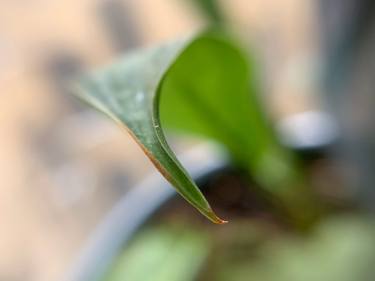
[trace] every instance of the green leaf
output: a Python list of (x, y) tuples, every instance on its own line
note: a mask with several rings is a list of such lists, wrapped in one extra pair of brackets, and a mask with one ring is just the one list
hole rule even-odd
[(256, 65), (253, 60), (248, 60), (233, 39), (219, 32), (204, 32), (193, 39), (169, 44), (155, 49), (147, 50), (127, 56), (107, 68), (88, 76), (81, 81), (78, 92), (80, 96), (124, 126), (134, 138), (157, 168), (182, 196), (203, 214), (217, 224), (226, 222), (217, 217), (191, 178), (179, 162), (166, 141), (161, 125), (212, 139), (224, 145), (228, 150), (234, 162), (251, 173), (261, 186), (285, 205), (289, 211), (299, 217), (311, 217), (312, 203), (301, 179), (301, 173), (292, 155), (279, 144), (259, 102), (257, 77), (255, 73)]
[(133, 54), (126, 57), (104, 69), (87, 76), (80, 81), (76, 91), (79, 97), (101, 111), (126, 128), (155, 166), (186, 200), (212, 221), (220, 224), (226, 222), (215, 215), (210, 206), (194, 182), (179, 162), (167, 143), (164, 136), (159, 119), (158, 98), (160, 92), (160, 82), (166, 74), (167, 70), (190, 45), (206, 35), (202, 35), (194, 40), (187, 40)]
[(212, 247), (212, 243), (209, 239), (209, 235), (202, 229), (196, 229), (191, 225), (168, 225), (152, 226), (138, 233), (134, 240), (131, 241), (109, 271), (106, 281), (118, 281), (122, 280), (143, 281), (190, 281), (195, 280), (204, 262), (207, 258)]

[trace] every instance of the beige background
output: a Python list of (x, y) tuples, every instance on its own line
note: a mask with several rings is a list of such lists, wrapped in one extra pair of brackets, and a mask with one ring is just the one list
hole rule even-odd
[[(100, 14), (105, 2), (116, 2), (121, 13), (129, 17), (128, 27), (138, 38), (129, 45), (147, 46), (159, 43), (197, 30), (204, 25), (204, 20), (198, 12), (181, 0), (119, 0), (115, 1), (75, 0), (0, 0), (0, 174), (0, 280), (35, 280), (42, 281), (59, 280), (71, 264), (90, 232), (105, 212), (131, 185), (142, 177), (152, 168), (133, 141), (104, 118), (72, 99), (61, 87), (53, 70), (70, 58), (83, 69), (91, 69), (112, 60), (119, 52)], [(315, 100), (311, 95), (311, 62), (315, 57), (316, 37), (313, 31), (314, 8), (311, 1), (285, 0), (237, 0), (227, 1), (221, 0), (225, 13), (241, 36), (253, 44), (265, 61), (264, 71), (268, 73), (267, 99), (276, 118), (315, 105)]]

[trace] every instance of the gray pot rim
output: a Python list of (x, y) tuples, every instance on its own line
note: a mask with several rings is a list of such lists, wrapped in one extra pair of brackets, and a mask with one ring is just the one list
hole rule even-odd
[[(101, 221), (87, 240), (83, 248), (79, 253), (77, 258), (63, 280), (66, 281), (98, 281), (102, 279), (110, 265), (120, 252), (122, 248), (133, 236), (137, 231), (162, 205), (176, 194), (175, 190), (172, 187), (159, 173), (155, 171), (145, 178), (143, 181), (136, 185), (119, 200)], [(197, 180), (213, 172), (227, 167), (228, 162), (221, 149), (211, 143), (204, 143), (194, 147), (178, 157), (191, 176)], [(310, 151), (323, 151), (337, 140), (337, 135), (326, 142), (317, 142), (307, 147), (303, 147), (300, 142), (294, 142), (289, 145), (291, 149), (297, 152)], [(305, 123), (313, 122), (316, 118), (306, 118), (306, 112), (302, 114)], [(319, 116), (329, 118), (319, 111), (313, 114), (309, 113), (308, 117), (319, 115)], [(298, 122), (294, 122), (292, 127), (296, 125), (298, 130)], [(292, 136), (291, 132), (285, 132), (286, 135)], [(298, 113), (293, 119), (301, 117)], [(319, 129), (321, 126), (314, 126)], [(320, 134), (317, 130), (316, 134)]]
[[(119, 254), (124, 246), (134, 235), (139, 229), (160, 207), (176, 194), (172, 186), (157, 172), (153, 172), (128, 192), (114, 205), (97, 226), (87, 240), (67, 274), (63, 279), (65, 281), (99, 281), (103, 278), (112, 263)], [(209, 144), (203, 144), (193, 148), (179, 157), (180, 160), (195, 180), (203, 177), (208, 174), (226, 167), (227, 162), (217, 148)]]

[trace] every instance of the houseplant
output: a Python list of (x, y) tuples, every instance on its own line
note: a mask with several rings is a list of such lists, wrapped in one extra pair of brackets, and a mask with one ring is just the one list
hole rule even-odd
[[(257, 97), (257, 80), (253, 64), (248, 64), (246, 58), (228, 36), (215, 31), (201, 33), (193, 39), (188, 39), (144, 52), (127, 56), (124, 60), (82, 80), (78, 87), (77, 93), (83, 100), (87, 101), (125, 127), (139, 144), (144, 152), (163, 175), (190, 204), (215, 223), (226, 223), (222, 219), (218, 218), (168, 146), (162, 128), (162, 124), (174, 129), (181, 130), (213, 139), (223, 145), (228, 151), (234, 164), (248, 171), (268, 192), (273, 193), (296, 219), (309, 220), (316, 211), (296, 159), (293, 155), (279, 144), (268, 121), (263, 113)], [(293, 210), (295, 204), (302, 204), (306, 211), (302, 214)]]
[[(151, 248), (161, 240), (168, 244), (179, 236), (187, 238), (179, 243), (181, 251), (167, 262), (176, 261), (169, 269), (164, 265), (161, 271), (141, 275), (143, 267), (134, 273), (135, 264), (129, 267), (130, 261), (141, 260), (140, 256), (127, 257), (120, 267), (127, 270), (108, 278), (123, 278), (133, 280), (199, 280), (251, 280), (249, 276), (254, 276), (255, 280), (323, 280), (370, 280), (367, 274), (372, 270), (366, 265), (375, 258), (372, 243), (373, 225), (364, 218), (345, 219), (343, 223), (339, 221), (325, 222), (333, 213), (357, 212), (347, 203), (344, 208), (336, 206), (319, 197), (309, 178), (307, 166), (294, 152), (284, 147), (279, 141), (262, 108), (259, 98), (260, 91), (254, 58), (249, 60), (236, 41), (225, 33), (216, 30), (204, 32), (194, 37), (153, 49), (130, 55), (106, 69), (85, 77), (76, 88), (80, 97), (108, 115), (127, 129), (161, 173), (189, 203), (214, 223), (222, 224), (226, 222), (215, 214), (200, 190), (169, 147), (163, 132), (163, 126), (208, 138), (220, 144), (227, 153), (229, 162), (235, 171), (235, 178), (254, 181), (251, 195), (266, 205), (265, 209), (273, 218), (242, 221), (238, 229), (228, 234), (229, 240), (212, 248), (225, 259), (211, 263), (212, 271), (221, 272), (218, 276), (198, 269), (207, 257), (210, 247), (204, 247), (210, 242), (211, 233), (219, 230), (208, 230), (191, 223), (182, 231), (169, 228), (144, 235), (128, 252), (140, 253), (143, 245), (147, 245), (143, 252), (163, 253), (163, 247)], [(225, 272), (221, 270), (226, 263), (231, 264), (231, 256), (217, 250), (221, 247), (231, 250), (230, 244), (240, 238), (247, 246), (251, 245), (249, 254), (254, 251), (268, 257), (259, 260), (243, 257), (244, 264), (237, 263), (231, 265), (231, 270)], [(346, 257), (354, 253), (361, 255), (362, 260), (352, 267), (351, 275), (337, 268), (349, 263)], [(324, 269), (315, 276), (316, 269), (330, 261), (333, 268)], [(188, 263), (193, 267), (176, 272), (172, 270)], [(337, 250), (348, 244), (352, 245), (345, 254)], [(162, 217), (168, 217), (169, 213), (178, 212), (180, 207), (165, 212)], [(345, 234), (343, 239), (334, 239), (336, 232)], [(320, 245), (329, 253), (322, 259)], [(275, 271), (267, 272), (267, 268), (277, 265)], [(303, 268), (302, 272), (293, 272), (294, 267)], [(188, 257), (179, 263), (177, 257)], [(265, 245), (258, 251), (256, 245)], [(258, 221), (266, 221), (266, 227)], [(198, 262), (193, 266), (192, 258)], [(353, 241), (359, 236), (361, 241)], [(323, 245), (333, 245), (331, 249)], [(204, 273), (198, 277), (198, 271)], [(152, 266), (160, 267), (153, 262)]]

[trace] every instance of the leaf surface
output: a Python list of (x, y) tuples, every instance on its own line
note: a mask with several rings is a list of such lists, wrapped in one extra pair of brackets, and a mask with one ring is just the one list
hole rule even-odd
[(292, 155), (279, 144), (259, 102), (259, 93), (255, 61), (249, 59), (233, 40), (220, 32), (203, 32), (195, 38), (173, 43), (127, 56), (107, 68), (88, 76), (81, 81), (78, 92), (80, 97), (108, 115), (127, 129), (153, 163), (163, 175), (190, 204), (215, 223), (225, 222), (216, 216), (208, 203), (194, 182), (180, 163), (166, 141), (162, 126), (215, 140), (226, 148), (235, 163), (249, 172), (263, 188), (283, 202), (291, 211), (299, 216), (301, 206), (306, 207), (310, 204), (309, 194), (304, 187), (300, 171)]
[(125, 128), (137, 142), (155, 166), (186, 200), (212, 221), (220, 224), (226, 222), (215, 215), (210, 206), (194, 182), (179, 162), (165, 139), (159, 119), (159, 104), (160, 84), (170, 67), (189, 46), (206, 35), (201, 34), (198, 38), (173, 43), (157, 48), (147, 50), (127, 56), (106, 68), (82, 78), (78, 86), (76, 92), (79, 97), (110, 117)]

